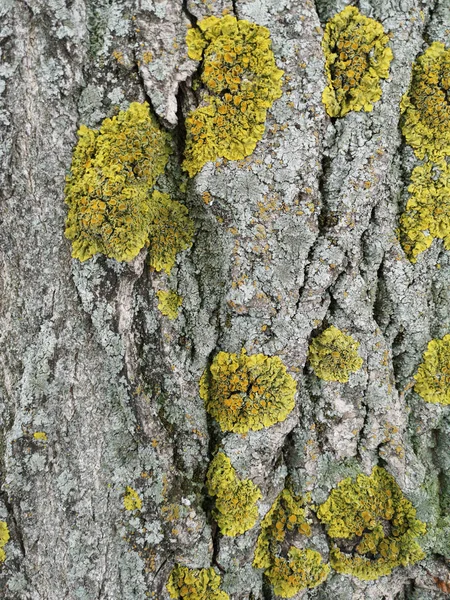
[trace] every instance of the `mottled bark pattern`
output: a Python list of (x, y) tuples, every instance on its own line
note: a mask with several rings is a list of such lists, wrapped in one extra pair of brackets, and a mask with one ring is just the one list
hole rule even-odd
[[(348, 4), (343, 0), (138, 0), (3, 0), (0, 6), (0, 502), (0, 519), (7, 522), (12, 537), (5, 547), (7, 561), (0, 568), (0, 596), (8, 600), (114, 600), (169, 599), (165, 584), (175, 562), (195, 568), (217, 566), (225, 590), (233, 600), (261, 600), (273, 597), (260, 572), (251, 566), (259, 526), (236, 538), (221, 537), (211, 516), (211, 501), (205, 493), (205, 474), (213, 453), (220, 443), (241, 478), (249, 478), (262, 489), (261, 519), (289, 477), (298, 493), (311, 492), (313, 503), (322, 503), (340, 479), (382, 465), (393, 474), (429, 530), (421, 542), (428, 556), (422, 562), (370, 583), (334, 573), (317, 589), (298, 594), (298, 599), (443, 599), (446, 581), (450, 581), (450, 420), (448, 407), (428, 404), (412, 391), (413, 377), (429, 340), (450, 333), (450, 256), (439, 240), (413, 265), (406, 259), (397, 238), (398, 219), (406, 203), (409, 174), (417, 162), (401, 135), (399, 101), (409, 85), (412, 61), (432, 40), (450, 44), (450, 11), (447, 0), (361, 0), (357, 7), (391, 32), (394, 58), (381, 98), (371, 113), (350, 113), (343, 119), (329, 120), (320, 97), (325, 84), (322, 28), (328, 19)], [(149, 271), (145, 250), (130, 264), (121, 264), (98, 255), (84, 264), (70, 258), (70, 244), (64, 237), (64, 187), (79, 124), (95, 127), (132, 101), (146, 101), (173, 136), (173, 156), (159, 187), (187, 204), (196, 227), (194, 245), (180, 256), (170, 276)], [(180, 170), (185, 134), (183, 119), (196, 102), (190, 81), (199, 64), (188, 58), (185, 37), (188, 24), (223, 11), (270, 28), (277, 66), (285, 71), (283, 94), (269, 112), (264, 136), (252, 155), (243, 161), (210, 163), (190, 182)], [(250, 353), (279, 355), (299, 384), (296, 408), (283, 423), (248, 435), (224, 434), (206, 413), (197, 382), (217, 351), (238, 352), (244, 345)], [(364, 367), (345, 384), (317, 380), (305, 360), (311, 336), (332, 323), (359, 341)], [(158, 312), (156, 291), (174, 289), (184, 300), (177, 319), (172, 321)], [(140, 514), (124, 511), (123, 498), (127, 485), (137, 490), (143, 502)], [(324, 531), (315, 524), (310, 544), (327, 558), (328, 546)], [(46, 432), (47, 441), (34, 438), (34, 432)]]

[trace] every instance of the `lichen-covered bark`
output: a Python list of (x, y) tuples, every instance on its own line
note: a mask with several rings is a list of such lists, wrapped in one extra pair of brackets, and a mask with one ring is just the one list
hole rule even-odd
[[(205, 488), (206, 472), (214, 451), (221, 446), (241, 479), (250, 479), (261, 489), (260, 520), (289, 480), (300, 495), (310, 491), (312, 503), (323, 503), (340, 479), (383, 465), (395, 478), (428, 530), (421, 542), (428, 558), (371, 583), (333, 572), (320, 587), (296, 596), (308, 598), (427, 600), (442, 598), (450, 578), (450, 408), (424, 402), (411, 388), (428, 341), (450, 332), (450, 258), (440, 239), (412, 265), (405, 256), (397, 236), (399, 217), (406, 204), (410, 172), (419, 163), (401, 137), (399, 102), (409, 84), (413, 59), (432, 41), (450, 42), (450, 14), (446, 0), (360, 0), (360, 11), (382, 23), (395, 56), (373, 112), (351, 112), (343, 119), (330, 120), (320, 99), (326, 83), (321, 42), (325, 22), (348, 3), (340, 0), (210, 0), (33, 0), (4, 0), (0, 8), (0, 349), (0, 521), (7, 521), (11, 537), (4, 549), (8, 558), (0, 567), (0, 596), (8, 600), (169, 599), (166, 582), (175, 563), (197, 568), (217, 566), (223, 588), (233, 600), (272, 598), (261, 571), (251, 568), (259, 525), (236, 538), (221, 536), (212, 517), (212, 501)], [(64, 187), (79, 124), (95, 127), (131, 102), (148, 100), (162, 127), (172, 133), (173, 156), (159, 187), (187, 204), (196, 228), (192, 249), (180, 255), (170, 275), (149, 270), (145, 249), (129, 264), (98, 256), (83, 263), (70, 258), (70, 244), (64, 237)], [(209, 15), (221, 16), (223, 11), (269, 28), (277, 66), (285, 71), (283, 94), (268, 113), (265, 134), (252, 155), (242, 161), (209, 163), (190, 181), (181, 170), (185, 136), (183, 119), (196, 104), (190, 81), (199, 64), (187, 57), (186, 26)], [(296, 407), (284, 422), (246, 435), (223, 433), (206, 411), (197, 384), (218, 351), (239, 352), (244, 345), (249, 354), (279, 355), (298, 384)], [(345, 384), (318, 380), (306, 360), (311, 337), (332, 323), (357, 339), (364, 366)], [(171, 321), (157, 310), (158, 290), (174, 290), (184, 299), (177, 319)], [(316, 523), (310, 545), (328, 559), (327, 535)], [(143, 508), (135, 513), (125, 510), (123, 500), (127, 485), (138, 492)]]

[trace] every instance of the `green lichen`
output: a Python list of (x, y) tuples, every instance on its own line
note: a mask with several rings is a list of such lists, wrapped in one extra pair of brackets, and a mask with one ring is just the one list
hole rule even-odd
[(234, 536), (242, 534), (252, 528), (256, 523), (258, 516), (257, 500), (263, 498), (260, 489), (249, 479), (239, 480), (229, 458), (223, 452), (219, 452), (212, 461), (207, 472), (207, 489), (209, 495), (215, 497), (215, 508), (213, 515), (219, 526), (221, 533), (228, 536)]
[(187, 208), (179, 202), (171, 199), (169, 195), (155, 190), (152, 196), (148, 222), (148, 235), (150, 243), (149, 250), (149, 264), (158, 271), (162, 270), (169, 274), (175, 263), (177, 254), (191, 246), (194, 229), (193, 221), (189, 218)]
[(127, 511), (140, 510), (142, 507), (142, 501), (138, 493), (134, 489), (127, 485), (123, 501), (124, 507)]
[(82, 125), (78, 132), (79, 140), (73, 154), (71, 171), (67, 178), (66, 192), (66, 202), (69, 206), (65, 235), (72, 241), (72, 256), (83, 262), (99, 252), (119, 261), (130, 261), (150, 242), (150, 260), (157, 270), (170, 270), (176, 252), (187, 247), (192, 235), (192, 226), (187, 216), (187, 209), (164, 194), (151, 190), (158, 176), (163, 173), (170, 153), (168, 134), (161, 131), (146, 103), (132, 103), (127, 111), (122, 111), (116, 116), (104, 120), (99, 130), (90, 129)]
[(442, 339), (435, 339), (430, 341), (423, 356), (423, 361), (419, 367), (417, 374), (413, 377), (417, 380), (414, 389), (426, 402), (437, 403), (444, 405), (450, 405), (450, 334), (446, 334)]
[(402, 131), (408, 144), (412, 147), (417, 157), (423, 159), (426, 155), (431, 161), (450, 155), (450, 50), (446, 50), (444, 44), (435, 41), (417, 60), (413, 65), (410, 89), (401, 100), (402, 124)]
[(311, 341), (308, 358), (311, 366), (318, 377), (327, 381), (338, 381), (342, 383), (348, 382), (350, 373), (358, 371), (364, 362), (358, 354), (359, 343), (350, 336), (345, 334), (334, 326), (330, 326), (318, 336)]
[(281, 80), (284, 72), (277, 68), (271, 47), (270, 32), (264, 27), (228, 15), (221, 18), (209, 17), (198, 22), (198, 29), (190, 29), (187, 35), (188, 53), (191, 58), (203, 61), (201, 79), (205, 87), (201, 105), (189, 115), (186, 121), (187, 138), (185, 158), (183, 167), (192, 177), (208, 162), (222, 157), (231, 160), (241, 159), (251, 154), (263, 136), (267, 111), (281, 94)]
[(313, 588), (321, 584), (327, 577), (330, 569), (328, 565), (324, 564), (320, 553), (310, 549), (301, 549), (291, 546), (287, 552), (286, 557), (282, 555), (286, 546), (285, 539), (288, 532), (292, 538), (293, 533), (309, 536), (311, 532), (310, 527), (306, 520), (306, 516), (302, 498), (293, 494), (289, 489), (284, 489), (277, 498), (261, 523), (261, 531), (256, 546), (253, 564), (254, 568), (262, 568), (271, 585), (275, 594), (284, 598), (290, 598), (301, 590), (307, 588)]
[(220, 351), (214, 359), (210, 368), (206, 369), (200, 380), (200, 397), (206, 401), (206, 409), (218, 422), (222, 430), (243, 433), (269, 427), (285, 419), (294, 407), (295, 401), (296, 384), (279, 357), (269, 357), (259, 353), (248, 357), (244, 348), (239, 355)]
[(34, 432), (33, 435), (34, 439), (35, 439), (39, 441), (47, 441), (47, 434), (44, 432)]
[(411, 195), (407, 203), (406, 208), (400, 219), (400, 241), (405, 252), (412, 263), (416, 262), (418, 255), (429, 248), (434, 238), (443, 239), (445, 248), (450, 251), (450, 168), (445, 160), (441, 160), (436, 164), (429, 162), (415, 168), (411, 175), (411, 183), (408, 188)]
[(330, 555), (330, 561), (333, 568), (339, 572), (353, 575), (363, 580), (373, 580), (385, 575), (389, 575), (395, 567), (408, 565), (416, 562), (425, 556), (415, 538), (425, 533), (425, 524), (416, 518), (416, 510), (402, 492), (392, 475), (380, 467), (374, 467), (370, 477), (360, 473), (354, 481), (350, 477), (340, 482), (337, 488), (333, 489), (327, 501), (318, 508), (317, 516), (327, 527), (327, 533), (334, 542)]
[(157, 296), (159, 301), (158, 308), (163, 315), (168, 317), (171, 320), (175, 320), (178, 315), (178, 311), (184, 299), (173, 290), (164, 291), (162, 290), (157, 291)]
[(166, 587), (171, 597), (175, 599), (181, 598), (184, 600), (229, 600), (229, 595), (219, 589), (221, 578), (212, 567), (203, 569), (192, 569), (177, 564), (170, 573)]
[(381, 98), (382, 92), (379, 79), (386, 79), (389, 74), (389, 67), (393, 57), (392, 51), (387, 45), (389, 37), (384, 31), (383, 26), (375, 20), (360, 14), (357, 8), (353, 6), (348, 6), (326, 23), (322, 46), (326, 59), (325, 68), (328, 84), (323, 93), (322, 100), (329, 115), (333, 117), (342, 117), (351, 111), (371, 111), (375, 102)]
[(6, 559), (6, 554), (3, 548), (6, 545), (10, 538), (9, 531), (7, 524), (5, 521), (0, 521), (0, 563), (4, 562)]

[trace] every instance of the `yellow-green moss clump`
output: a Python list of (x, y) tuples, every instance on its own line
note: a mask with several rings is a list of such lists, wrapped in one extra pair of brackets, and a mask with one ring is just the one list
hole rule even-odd
[(364, 362), (358, 354), (359, 343), (350, 336), (345, 334), (334, 326), (330, 326), (318, 336), (311, 341), (308, 358), (311, 366), (318, 377), (327, 381), (338, 381), (342, 383), (348, 382), (350, 373), (358, 371)]
[(407, 203), (406, 208), (400, 219), (400, 238), (403, 249), (411, 262), (415, 263), (419, 254), (429, 248), (434, 238), (443, 239), (445, 248), (450, 251), (450, 167), (444, 159), (435, 164), (428, 162), (414, 169), (411, 176), (411, 183), (408, 189), (411, 195)]
[(229, 595), (219, 589), (221, 578), (212, 567), (203, 569), (192, 569), (180, 565), (176, 565), (171, 572), (166, 586), (171, 598), (177, 599), (180, 598), (184, 600), (229, 600)]
[(401, 103), (401, 110), (403, 114), (402, 131), (407, 143), (412, 147), (417, 157), (423, 159), (426, 155), (431, 161), (450, 155), (450, 50), (446, 50), (444, 44), (435, 41), (417, 60), (413, 65), (410, 89), (404, 96)]
[(200, 381), (200, 396), (206, 401), (206, 409), (218, 422), (222, 430), (240, 433), (259, 430), (284, 420), (294, 407), (295, 401), (296, 384), (279, 357), (269, 357), (259, 353), (248, 357), (244, 348), (239, 355), (220, 351), (214, 359), (210, 368), (206, 369)]
[(330, 552), (331, 565), (338, 572), (353, 575), (363, 580), (372, 580), (384, 575), (389, 575), (395, 567), (409, 565), (425, 557), (424, 553), (415, 538), (425, 533), (425, 524), (416, 518), (416, 511), (411, 503), (404, 495), (393, 477), (381, 467), (374, 467), (370, 477), (360, 473), (354, 482), (350, 477), (340, 482), (337, 488), (333, 489), (327, 501), (318, 508), (317, 516), (327, 527), (327, 534), (336, 541)]
[(310, 527), (306, 520), (302, 498), (293, 494), (290, 490), (284, 488), (261, 523), (261, 532), (258, 538), (253, 564), (254, 568), (262, 568), (271, 585), (275, 594), (284, 598), (290, 598), (303, 589), (316, 587), (326, 579), (330, 570), (328, 565), (323, 563), (320, 553), (310, 549), (300, 549), (292, 545), (287, 552), (286, 557), (282, 556), (287, 532), (310, 536)]
[(184, 299), (173, 290), (164, 291), (162, 290), (157, 291), (157, 296), (159, 301), (158, 308), (163, 315), (168, 317), (171, 320), (175, 320), (178, 315), (178, 311)]
[(4, 521), (0, 521), (0, 563), (4, 562), (6, 559), (6, 554), (3, 548), (6, 545), (10, 538), (8, 527), (6, 522)]
[(450, 405), (450, 334), (446, 334), (442, 339), (434, 339), (429, 342), (423, 357), (423, 361), (419, 367), (417, 374), (413, 377), (417, 380), (414, 389), (426, 402), (437, 403), (444, 405)]
[(208, 495), (216, 497), (213, 515), (217, 522), (221, 533), (228, 536), (234, 536), (242, 534), (254, 526), (258, 518), (258, 508), (256, 502), (263, 497), (260, 490), (250, 479), (239, 480), (229, 458), (223, 452), (219, 452), (212, 461), (207, 472), (207, 485)]
[(142, 507), (142, 501), (138, 494), (134, 489), (127, 485), (124, 497), (123, 502), (125, 509), (131, 511), (136, 510), (140, 510)]
[(222, 157), (231, 160), (243, 159), (254, 151), (257, 143), (263, 136), (267, 111), (281, 94), (281, 82), (283, 71), (277, 68), (271, 46), (270, 33), (267, 28), (227, 15), (222, 18), (208, 17), (198, 22), (198, 28), (188, 30), (187, 38), (188, 53), (191, 58), (203, 61), (201, 78), (205, 88), (201, 106), (189, 115), (186, 121), (187, 138), (185, 158), (183, 166), (192, 177), (208, 162)]
[(324, 90), (322, 100), (329, 115), (333, 117), (342, 117), (351, 111), (372, 111), (374, 103), (380, 99), (382, 94), (380, 79), (386, 79), (389, 74), (389, 67), (393, 57), (392, 51), (387, 45), (390, 37), (385, 33), (381, 23), (360, 14), (357, 8), (353, 6), (348, 6), (326, 23), (322, 46), (326, 59), (325, 69), (329, 85)]
[(67, 178), (66, 192), (66, 202), (69, 206), (65, 235), (72, 241), (72, 256), (83, 262), (99, 252), (119, 261), (131, 261), (145, 245), (149, 245), (150, 264), (156, 269), (169, 272), (174, 263), (176, 254), (190, 245), (193, 232), (193, 225), (184, 206), (152, 188), (158, 176), (163, 173), (170, 153), (168, 134), (161, 131), (146, 103), (132, 103), (127, 111), (122, 111), (116, 116), (104, 120), (99, 130), (90, 129), (82, 125), (78, 132), (79, 139), (73, 154), (71, 171)]

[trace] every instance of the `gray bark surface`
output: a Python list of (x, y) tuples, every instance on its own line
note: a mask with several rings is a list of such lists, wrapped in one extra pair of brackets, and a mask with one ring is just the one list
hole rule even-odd
[[(321, 43), (324, 23), (348, 3), (340, 0), (187, 0), (1, 0), (0, 21), (0, 519), (8, 523), (7, 561), (0, 568), (0, 596), (8, 600), (167, 600), (166, 580), (175, 562), (196, 568), (218, 566), (223, 588), (233, 600), (272, 598), (260, 571), (251, 568), (258, 527), (237, 538), (219, 536), (203, 484), (213, 450), (221, 444), (241, 477), (249, 477), (262, 489), (261, 519), (289, 477), (301, 493), (311, 492), (313, 503), (322, 503), (339, 480), (380, 465), (392, 473), (428, 528), (422, 543), (427, 559), (370, 583), (332, 572), (325, 583), (296, 597), (321, 599), (435, 599), (447, 597), (438, 581), (450, 581), (450, 408), (426, 403), (410, 388), (428, 341), (450, 332), (450, 256), (439, 240), (412, 266), (397, 240), (398, 219), (406, 203), (409, 174), (417, 161), (401, 137), (399, 102), (410, 81), (412, 63), (431, 40), (450, 44), (450, 10), (447, 0), (360, 0), (359, 9), (392, 32), (393, 62), (380, 99), (371, 113), (350, 113), (343, 119), (330, 120), (320, 98), (326, 84)], [(195, 102), (189, 84), (199, 64), (187, 58), (185, 36), (188, 23), (225, 10), (270, 29), (277, 64), (289, 77), (268, 115), (265, 135), (248, 160), (207, 164), (189, 184), (183, 198), (197, 227), (192, 248), (180, 254), (170, 276), (149, 270), (145, 250), (128, 265), (98, 255), (83, 264), (71, 258), (70, 242), (64, 238), (64, 187), (80, 123), (93, 127), (131, 102), (148, 100), (163, 126), (174, 133), (174, 154), (161, 184), (176, 197), (184, 142), (183, 116)], [(299, 384), (295, 409), (283, 423), (249, 435), (223, 434), (206, 412), (197, 388), (201, 375), (218, 351), (239, 352), (244, 345), (249, 352), (280, 356)], [(348, 330), (359, 341), (364, 367), (346, 385), (318, 380), (305, 360), (312, 335), (326, 323)], [(157, 310), (156, 290), (171, 288), (185, 298), (178, 319), (171, 322)], [(137, 489), (144, 503), (139, 518), (123, 510), (125, 486)], [(310, 543), (327, 557), (328, 547), (324, 531), (317, 527)], [(49, 441), (40, 443), (32, 435), (45, 430)], [(203, 192), (211, 193), (212, 201), (205, 205)]]

